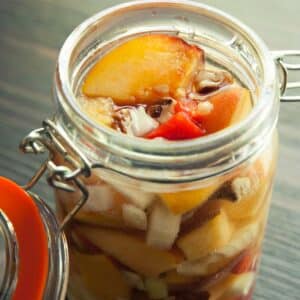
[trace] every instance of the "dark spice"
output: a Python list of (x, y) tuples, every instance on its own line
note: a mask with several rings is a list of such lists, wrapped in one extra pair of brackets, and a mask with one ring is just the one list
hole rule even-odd
[(126, 118), (130, 118), (128, 107), (123, 107), (115, 110), (113, 114), (113, 119), (112, 128), (123, 133), (127, 133), (127, 130), (124, 124), (126, 122)]
[(159, 104), (154, 105), (149, 106), (146, 108), (146, 112), (153, 118), (159, 118), (162, 112), (162, 106)]
[(213, 200), (224, 199), (228, 200), (232, 202), (236, 202), (238, 200), (237, 196), (232, 187), (232, 180), (231, 180), (224, 182), (222, 186), (209, 197), (209, 200)]
[(200, 291), (196, 292), (190, 291), (182, 291), (184, 292), (180, 292), (174, 293), (174, 295), (176, 300), (209, 300), (210, 295), (208, 291)]
[(173, 103), (173, 99), (163, 99), (163, 101), (159, 104), (164, 105), (171, 105)]
[(200, 227), (221, 213), (221, 209), (217, 202), (214, 207), (209, 207), (210, 203), (205, 203), (204, 205), (196, 209), (196, 210), (192, 216), (188, 219), (182, 222), (179, 234), (180, 236), (185, 235), (194, 230)]
[(208, 94), (216, 91), (221, 88), (221, 84), (220, 86), (206, 86), (202, 88), (197, 91), (198, 93), (204, 95), (204, 94)]

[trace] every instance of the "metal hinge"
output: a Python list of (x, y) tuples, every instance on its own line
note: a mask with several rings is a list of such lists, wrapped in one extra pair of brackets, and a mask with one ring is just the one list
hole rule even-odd
[[(75, 192), (78, 188), (81, 192), (81, 196), (79, 200), (72, 210), (66, 215), (60, 225), (61, 232), (69, 222), (85, 203), (87, 201), (89, 193), (85, 185), (80, 178), (80, 176), (89, 177), (91, 174), (91, 164), (81, 152), (67, 136), (61, 128), (55, 124), (53, 120), (48, 119), (43, 122), (43, 127), (33, 130), (24, 138), (20, 144), (21, 152), (38, 154), (48, 152), (48, 157), (29, 181), (23, 188), (28, 191), (30, 189), (36, 184), (43, 174), (47, 172), (47, 181), (52, 187), (69, 192)], [(54, 160), (56, 154), (60, 154), (68, 165), (57, 165)]]

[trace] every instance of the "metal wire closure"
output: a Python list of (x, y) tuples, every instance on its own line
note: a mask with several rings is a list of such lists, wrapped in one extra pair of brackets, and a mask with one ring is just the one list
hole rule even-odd
[[(27, 190), (31, 189), (46, 171), (48, 171), (47, 180), (52, 187), (69, 192), (75, 192), (78, 188), (81, 192), (81, 196), (78, 202), (61, 223), (60, 227), (60, 231), (62, 231), (68, 223), (84, 204), (88, 198), (88, 191), (79, 177), (81, 175), (87, 177), (91, 175), (91, 164), (73, 143), (55, 123), (52, 120), (48, 119), (43, 122), (43, 127), (32, 131), (24, 138), (20, 144), (20, 149), (25, 153), (31, 153), (38, 154), (48, 152), (48, 157), (30, 180), (23, 188)], [(60, 154), (68, 164), (69, 167), (60, 165), (56, 165), (53, 159), (56, 153)], [(72, 149), (72, 153), (69, 151), (66, 149)]]
[(280, 98), (281, 102), (300, 102), (300, 95), (293, 96), (289, 96), (285, 95), (285, 92), (289, 90), (293, 90), (298, 89), (300, 93), (300, 81), (294, 82), (289, 82), (288, 79), (289, 71), (293, 72), (298, 71), (300, 71), (300, 63), (294, 63), (296, 64), (289, 63), (285, 61), (287, 58), (295, 58), (299, 57), (299, 62), (300, 60), (300, 50), (284, 50), (282, 51), (273, 51), (272, 53), (276, 62), (277, 62), (281, 69), (282, 76), (281, 89), (281, 96)]
[(2, 233), (4, 238), (5, 250), (5, 265), (3, 271), (3, 278), (4, 278), (0, 287), (0, 300), (10, 300), (17, 284), (18, 266), (19, 261), (18, 256), (18, 245), (15, 231), (12, 224), (9, 220), (5, 213), (0, 209), (0, 229)]

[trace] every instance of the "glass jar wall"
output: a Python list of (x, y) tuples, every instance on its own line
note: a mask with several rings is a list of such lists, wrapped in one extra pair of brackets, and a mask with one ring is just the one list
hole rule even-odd
[[(70, 271), (69, 296), (70, 300), (87, 299), (230, 299), (250, 299), (253, 290), (270, 200), (277, 157), (277, 136), (275, 128), (278, 116), (279, 94), (278, 81), (274, 63), (267, 49), (256, 35), (236, 20), (216, 10), (192, 2), (164, 1), (133, 2), (103, 11), (84, 22), (69, 36), (60, 53), (55, 80), (54, 93), (58, 109), (55, 122), (88, 160), (92, 169), (92, 175), (82, 179), (89, 193), (89, 199), (72, 220), (66, 229), (70, 250)], [(95, 124), (80, 111), (76, 98), (84, 76), (102, 54), (125, 38), (144, 32), (160, 32), (179, 36), (204, 48), (210, 61), (231, 72), (239, 81), (251, 91), (254, 107), (248, 118), (239, 124), (215, 134), (195, 140), (176, 142), (148, 141), (126, 136)], [(57, 214), (62, 219), (69, 214), (81, 196), (80, 192), (56, 191)], [(58, 154), (54, 160), (59, 166), (67, 163)]]

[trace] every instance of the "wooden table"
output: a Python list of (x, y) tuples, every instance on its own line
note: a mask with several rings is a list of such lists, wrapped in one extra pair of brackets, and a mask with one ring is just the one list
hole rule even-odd
[[(21, 184), (25, 183), (37, 168), (40, 162), (39, 158), (21, 155), (18, 150), (18, 143), (30, 129), (39, 127), (43, 119), (52, 114), (51, 92), (52, 77), (59, 48), (72, 29), (87, 17), (103, 8), (123, 1), (111, 0), (0, 0), (0, 165), (0, 174), (11, 178)], [(300, 103), (296, 104), (282, 104), (279, 123), (279, 129), (281, 141), (278, 172), (266, 238), (260, 274), (254, 299), (281, 300), (300, 299), (300, 150), (299, 146), (300, 134), (299, 129)], [(254, 0), (250, 1), (220, 0), (206, 0), (205, 3), (216, 6), (238, 17), (261, 35), (271, 49), (300, 49), (300, 0)], [(50, 202), (52, 196), (51, 189), (42, 181), (35, 190)]]

